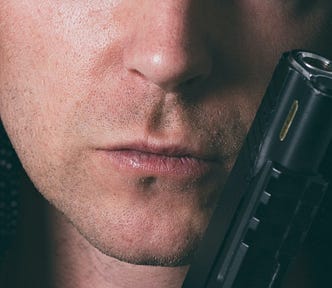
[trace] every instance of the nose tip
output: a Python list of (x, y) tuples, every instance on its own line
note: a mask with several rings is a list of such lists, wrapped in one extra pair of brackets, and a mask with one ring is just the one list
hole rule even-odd
[(212, 68), (212, 61), (207, 39), (208, 35), (205, 23), (201, 18), (204, 13), (200, 13), (199, 9), (195, 6), (193, 1), (162, 1), (160, 5), (149, 5), (149, 9), (154, 10), (147, 12), (143, 6), (137, 13), (139, 16), (137, 23), (131, 27), (123, 53), (123, 60), (125, 69), (133, 75), (139, 76), (145, 80), (153, 83), (163, 89), (169, 91), (176, 89), (183, 85), (187, 85), (195, 83), (209, 76)]

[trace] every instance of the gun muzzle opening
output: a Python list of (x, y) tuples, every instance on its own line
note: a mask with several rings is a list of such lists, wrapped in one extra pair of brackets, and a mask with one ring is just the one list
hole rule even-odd
[(317, 72), (330, 73), (331, 73), (332, 76), (332, 62), (329, 60), (321, 56), (308, 52), (299, 52), (297, 56), (298, 61), (306, 68), (310, 70), (313, 70)]
[(325, 61), (322, 59), (317, 59), (309, 57), (306, 57), (302, 59), (305, 65), (309, 67), (309, 68), (313, 68), (322, 70), (328, 72), (332, 72), (332, 63), (329, 61)]

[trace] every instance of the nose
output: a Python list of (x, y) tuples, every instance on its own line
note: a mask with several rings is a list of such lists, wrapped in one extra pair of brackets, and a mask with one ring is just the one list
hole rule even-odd
[(124, 58), (125, 68), (132, 74), (142, 78), (146, 81), (151, 82), (168, 92), (181, 88), (183, 86), (192, 85), (203, 80), (209, 76), (212, 66), (211, 54), (208, 46), (207, 35), (204, 30), (201, 19), (202, 15), (192, 4), (199, 1), (187, 0), (168, 0), (158, 1), (158, 5), (154, 0), (149, 5), (139, 8), (139, 15), (127, 44), (124, 50)]

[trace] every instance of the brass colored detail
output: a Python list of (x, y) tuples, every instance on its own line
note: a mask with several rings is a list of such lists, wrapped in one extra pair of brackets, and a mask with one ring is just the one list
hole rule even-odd
[(284, 123), (279, 135), (280, 141), (284, 141), (292, 124), (293, 121), (298, 110), (299, 103), (298, 100), (295, 100), (292, 105)]

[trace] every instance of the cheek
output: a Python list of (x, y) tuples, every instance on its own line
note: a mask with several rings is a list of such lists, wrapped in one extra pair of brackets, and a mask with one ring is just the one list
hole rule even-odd
[(74, 62), (74, 54), (69, 52), (68, 46), (53, 32), (51, 24), (45, 20), (45, 16), (41, 17), (34, 15), (35, 11), (31, 7), (31, 14), (24, 14), (24, 10), (19, 10), (20, 5), (13, 2), (12, 6), (6, 5), (0, 16), (11, 15), (4, 18), (0, 30), (0, 51), (1, 55), (0, 88), (0, 110), (1, 118), (18, 151), (22, 154), (26, 154), (35, 149), (41, 151), (51, 146), (57, 145), (58, 133), (64, 123), (58, 120), (63, 118), (72, 107), (70, 93), (78, 96), (78, 83), (75, 87), (76, 74), (70, 72), (77, 69), (78, 61)]

